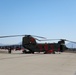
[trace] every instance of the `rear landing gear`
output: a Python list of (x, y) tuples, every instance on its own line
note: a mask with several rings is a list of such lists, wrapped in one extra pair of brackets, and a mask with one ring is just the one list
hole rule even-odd
[(30, 53), (34, 54), (34, 51), (26, 50), (26, 49), (22, 51), (24, 55), (25, 54), (32, 54)]

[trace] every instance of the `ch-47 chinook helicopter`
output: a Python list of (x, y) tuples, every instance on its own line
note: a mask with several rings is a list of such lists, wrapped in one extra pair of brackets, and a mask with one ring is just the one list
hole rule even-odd
[[(23, 36), (22, 41), (22, 47), (24, 47), (24, 50), (22, 52), (26, 54), (31, 53), (35, 54), (33, 53), (36, 52), (43, 52), (45, 54), (51, 53), (55, 54), (55, 51), (59, 51), (62, 52), (67, 49), (68, 49), (65, 45), (65, 41), (76, 43), (76, 42), (71, 41), (64, 39), (47, 39), (44, 37), (37, 36), (33, 35), (11, 35), (9, 36), (0, 36), (0, 38), (14, 37), (16, 37)], [(60, 40), (56, 43), (37, 43), (36, 40), (41, 42), (42, 41), (47, 41), (56, 40)], [(41, 40), (37, 38), (42, 38), (42, 40)]]
[[(40, 52), (44, 52), (44, 54), (52, 53), (55, 54), (55, 51), (61, 51), (62, 52), (66, 49), (68, 48), (65, 46), (65, 41), (67, 40), (63, 39), (47, 39), (43, 37), (40, 37), (44, 39), (42, 40), (40, 40), (31, 36), (32, 35), (27, 35), (23, 37), (22, 42), (22, 46), (26, 49), (22, 51), (24, 52), (22, 53), (29, 53)], [(59, 43), (37, 43), (36, 40), (40, 41), (44, 41), (57, 40), (61, 40), (57, 42)], [(28, 48), (29, 51), (27, 51)]]

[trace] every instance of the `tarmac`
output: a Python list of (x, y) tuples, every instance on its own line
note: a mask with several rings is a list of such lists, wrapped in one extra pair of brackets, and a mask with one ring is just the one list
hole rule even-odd
[(60, 54), (59, 53), (53, 54), (44, 54), (42, 53), (38, 54), (40, 53), (30, 54), (22, 54), (22, 52), (20, 51), (13, 51), (12, 54), (8, 54), (7, 51), (1, 51), (0, 54), (0, 75), (76, 75), (76, 53), (68, 53), (64, 52)]

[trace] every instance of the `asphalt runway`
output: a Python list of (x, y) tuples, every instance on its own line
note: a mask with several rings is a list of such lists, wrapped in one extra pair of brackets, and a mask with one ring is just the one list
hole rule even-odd
[(53, 54), (42, 54), (44, 53), (36, 54), (38, 53), (34, 54), (21, 54), (21, 51), (13, 51), (12, 54), (8, 54), (7, 51), (1, 53), (0, 51), (0, 75), (76, 75), (75, 72), (76, 74), (76, 53), (65, 53), (57, 54), (59, 53)]

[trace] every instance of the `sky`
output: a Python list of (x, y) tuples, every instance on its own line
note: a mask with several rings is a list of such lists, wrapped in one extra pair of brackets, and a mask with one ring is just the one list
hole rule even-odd
[[(13, 35), (21, 35), (26, 34), (41, 36), (45, 37), (49, 39), (62, 39), (62, 38), (74, 41), (76, 41), (76, 0), (0, 0), (0, 36)], [(2, 38), (0, 39), (0, 43), (7, 44), (14, 44), (18, 43), (22, 41), (22, 37), (15, 37), (13, 38)]]

